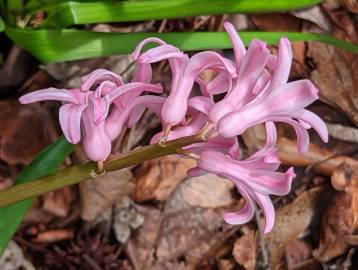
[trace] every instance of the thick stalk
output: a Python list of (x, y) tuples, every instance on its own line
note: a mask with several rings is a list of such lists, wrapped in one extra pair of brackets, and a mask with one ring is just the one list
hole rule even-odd
[[(48, 192), (53, 191), (62, 187), (72, 185), (92, 178), (91, 174), (97, 169), (97, 165), (94, 161), (86, 164), (76, 165), (57, 172), (26, 183), (17, 185), (8, 189), (0, 191), (0, 207), (8, 205), (20, 201), (41, 195)], [(177, 150), (194, 143), (203, 141), (200, 136), (190, 136), (163, 143), (161, 145), (155, 144), (142, 147), (131, 151), (125, 154), (118, 159), (105, 162), (104, 165), (104, 169), (106, 172), (118, 170), (135, 165), (147, 160), (177, 153)]]

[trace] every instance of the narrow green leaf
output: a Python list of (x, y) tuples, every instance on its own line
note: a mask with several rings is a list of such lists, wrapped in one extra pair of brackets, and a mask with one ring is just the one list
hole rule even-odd
[(5, 25), (3, 20), (0, 16), (0, 32), (3, 32), (5, 29)]
[[(235, 13), (252, 13), (294, 10), (317, 4), (321, 0), (302, 0), (298, 1), (276, 0), (262, 0), (258, 1), (248, 0), (157, 0), (145, 1), (106, 1), (86, 2), (68, 1), (46, 7), (40, 10), (46, 12), (46, 18), (41, 25), (48, 28), (49, 26), (63, 28), (71, 25), (96, 23), (105, 22), (122, 22), (185, 17), (212, 14)], [(34, 12), (40, 11), (36, 9)]]
[[(74, 145), (70, 144), (62, 137), (61, 138), (47, 147), (37, 155), (35, 159), (27, 166), (22, 171), (15, 180), (15, 184), (22, 184), (46, 175), (53, 173), (69, 154), (73, 151)], [(0, 208), (0, 255), (2, 254), (8, 243), (8, 242), (16, 231), (27, 211), (31, 207), (33, 200), (29, 199), (9, 206)]]
[[(120, 54), (127, 54), (132, 52), (138, 42), (147, 37), (155, 36), (162, 39), (169, 43), (174, 45), (185, 51), (190, 51), (210, 49), (228, 49), (232, 46), (226, 32), (202, 32), (180, 33), (102, 33), (78, 30), (26, 30), (7, 27), (6, 30), (7, 35), (17, 44), (27, 50), (44, 63), (56, 62), (73, 60)], [(334, 38), (328, 35), (311, 33), (277, 32), (240, 32), (240, 35), (246, 45), (253, 39), (256, 38), (264, 41), (271, 45), (276, 44), (281, 36), (286, 36), (292, 41), (313, 41), (324, 42), (357, 54), (358, 54), (358, 46), (348, 42)]]

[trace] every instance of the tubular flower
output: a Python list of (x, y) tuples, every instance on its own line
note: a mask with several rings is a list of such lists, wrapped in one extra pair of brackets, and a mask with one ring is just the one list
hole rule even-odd
[(270, 194), (277, 195), (284, 195), (289, 193), (292, 180), (295, 175), (292, 167), (283, 173), (276, 171), (280, 163), (279, 162), (276, 150), (273, 146), (275, 144), (276, 136), (275, 128), (272, 122), (268, 122), (265, 127), (268, 131), (266, 145), (261, 149), (247, 159), (240, 160), (237, 154), (230, 153), (224, 153), (220, 151), (208, 150), (202, 151), (197, 161), (197, 168), (189, 170), (189, 175), (196, 176), (206, 172), (213, 173), (232, 181), (241, 195), (245, 200), (245, 204), (239, 211), (226, 213), (224, 215), (225, 221), (230, 224), (240, 224), (248, 222), (253, 217), (255, 206), (254, 201), (260, 206), (263, 211), (266, 222), (264, 232), (269, 232), (273, 227), (275, 215), (273, 206), (269, 196)]
[(328, 137), (328, 132), (325, 124), (318, 116), (304, 108), (313, 102), (318, 99), (318, 89), (308, 80), (303, 80), (287, 83), (292, 61), (292, 55), (290, 42), (285, 38), (280, 38), (278, 57), (270, 55), (265, 43), (257, 40), (252, 41), (246, 52), (239, 37), (231, 24), (226, 23), (225, 27), (231, 38), (234, 50), (236, 66), (238, 74), (233, 86), (222, 100), (215, 104), (209, 113), (209, 121), (216, 127), (217, 131), (221, 136), (226, 138), (233, 137), (240, 135), (248, 128), (255, 125), (269, 121), (282, 122), (292, 125), (296, 131), (298, 142), (298, 152), (303, 153), (307, 150), (309, 142), (309, 137), (306, 129), (313, 127), (323, 140), (327, 143)]
[[(158, 39), (149, 38), (141, 42), (137, 47), (132, 55), (138, 62), (140, 64), (145, 65), (168, 59), (172, 73), (172, 77), (171, 88), (168, 96), (163, 105), (161, 116), (163, 126), (174, 126), (184, 121), (188, 106), (188, 99), (195, 82), (202, 86), (203, 84), (199, 76), (202, 71), (210, 69), (217, 70), (225, 74), (220, 76), (216, 84), (221, 83), (223, 78), (236, 76), (234, 64), (229, 60), (214, 52), (209, 51), (199, 52), (190, 58), (174, 46), (166, 44), (165, 42)], [(151, 42), (155, 42), (160, 45), (141, 54), (140, 53), (143, 46)], [(208, 92), (203, 94), (209, 94)]]
[[(151, 110), (162, 122), (163, 130), (152, 137), (151, 143), (159, 142), (164, 148), (163, 139), (171, 140), (194, 135), (203, 141), (184, 147), (179, 153), (196, 159), (198, 166), (188, 171), (188, 175), (195, 176), (206, 173), (213, 173), (232, 181), (245, 201), (244, 206), (238, 211), (223, 214), (225, 221), (231, 224), (241, 224), (247, 222), (253, 217), (256, 204), (262, 209), (265, 217), (265, 234), (273, 228), (275, 213), (269, 195), (286, 195), (290, 190), (292, 180), (295, 176), (292, 167), (285, 172), (277, 171), (280, 164), (275, 146), (276, 140), (276, 132), (275, 121), (290, 124), (296, 130), (298, 153), (304, 153), (310, 144), (307, 129), (313, 128), (326, 143), (328, 139), (327, 127), (319, 117), (305, 108), (318, 98), (318, 89), (308, 80), (288, 82), (292, 59), (291, 45), (286, 37), (279, 40), (278, 56), (271, 54), (266, 43), (253, 39), (246, 50), (232, 23), (225, 23), (224, 27), (232, 42), (234, 58), (230, 60), (213, 51), (202, 51), (190, 57), (175, 47), (157, 38), (148, 38), (138, 44), (132, 55), (137, 65), (132, 81), (126, 84), (122, 81), (121, 77), (107, 70), (99, 69), (83, 77), (81, 87), (74, 89), (60, 89), (50, 88), (41, 90), (22, 96), (19, 101), (24, 104), (47, 100), (55, 100), (63, 102), (59, 112), (60, 125), (68, 142), (75, 144), (82, 140), (84, 151), (91, 160), (98, 161), (98, 169), (103, 168), (103, 161), (107, 159), (111, 151), (111, 142), (126, 128), (132, 127), (141, 117), (145, 109)], [(240, 155), (238, 138), (246, 129), (258, 124), (265, 124), (266, 132), (266, 144), (251, 156), (244, 158)], [(168, 97), (152, 95), (143, 95), (144, 92), (162, 93), (163, 89), (160, 85), (152, 84), (152, 64), (167, 59), (171, 70), (171, 83)], [(202, 72), (211, 70), (215, 76), (210, 82), (201, 78)], [(157, 43), (156, 47), (142, 52), (143, 47), (149, 43)], [(194, 84), (199, 86), (200, 92), (195, 97)]]
[[(77, 144), (82, 139), (84, 150), (88, 158), (94, 161), (103, 161), (107, 159), (111, 151), (111, 141), (118, 136), (121, 129), (120, 125), (125, 123), (124, 119), (119, 123), (113, 123), (116, 115), (136, 100), (137, 96), (144, 91), (149, 91), (159, 93), (162, 91), (162, 86), (139, 82), (124, 84), (120, 76), (106, 70), (98, 69), (83, 77), (81, 86), (77, 89), (63, 89), (49, 88), (33, 92), (20, 97), (20, 103), (25, 104), (47, 100), (63, 101), (59, 111), (59, 119), (62, 130), (67, 140), (73, 144)], [(109, 110), (112, 103), (115, 107), (109, 115)], [(131, 116), (126, 114), (128, 118)]]

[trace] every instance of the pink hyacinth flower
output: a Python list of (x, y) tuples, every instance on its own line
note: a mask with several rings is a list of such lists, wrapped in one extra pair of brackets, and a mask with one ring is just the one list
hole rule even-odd
[[(184, 121), (188, 106), (187, 102), (195, 81), (202, 85), (201, 81), (199, 77), (200, 73), (206, 69), (221, 70), (227, 71), (225, 75), (221, 75), (217, 81), (217, 83), (221, 83), (226, 77), (235, 77), (236, 75), (233, 63), (214, 52), (208, 51), (198, 53), (189, 59), (187, 55), (182, 53), (179, 49), (160, 40), (151, 38), (143, 41), (139, 44), (132, 55), (137, 60), (139, 64), (149, 64), (164, 60), (169, 60), (172, 73), (172, 78), (171, 89), (168, 98), (164, 101), (161, 117), (164, 126), (174, 126)], [(142, 48), (146, 43), (155, 42), (161, 45), (140, 54)]]
[(246, 52), (241, 41), (234, 28), (231, 24), (226, 23), (225, 27), (232, 41), (235, 55), (235, 60), (238, 71), (238, 75), (236, 81), (233, 86), (222, 100), (215, 104), (209, 114), (210, 121), (216, 128), (218, 133), (223, 137), (228, 138), (240, 135), (248, 128), (255, 125), (269, 121), (282, 122), (292, 125), (296, 131), (298, 144), (298, 152), (303, 153), (308, 150), (309, 140), (307, 129), (312, 128), (319, 134), (323, 141), (328, 142), (328, 133), (327, 128), (323, 121), (315, 114), (304, 108), (318, 99), (318, 91), (312, 83), (308, 80), (303, 80), (287, 83), (292, 62), (292, 56), (291, 45), (287, 38), (281, 38), (279, 44), (278, 57), (271, 56), (264, 42), (253, 40)]
[[(20, 97), (20, 103), (25, 104), (41, 101), (50, 100), (62, 101), (63, 105), (60, 107), (59, 114), (60, 125), (65, 136), (68, 141), (73, 144), (77, 144), (82, 139), (84, 150), (88, 158), (94, 161), (103, 161), (107, 159), (111, 151), (111, 143), (117, 134), (118, 126), (111, 127), (107, 120), (109, 118), (114, 121), (113, 117), (108, 117), (110, 105), (113, 103), (116, 106), (124, 106), (135, 99), (137, 95), (145, 91), (160, 93), (162, 90), (162, 86), (139, 82), (135, 83), (123, 84), (122, 79), (114, 73), (103, 69), (99, 69), (83, 77), (81, 87), (77, 89), (68, 90), (64, 89), (49, 88), (33, 92)], [(135, 92), (136, 95), (129, 96), (130, 92)], [(110, 115), (118, 113), (114, 109)], [(91, 88), (95, 88), (93, 92)]]
[(201, 152), (199, 160), (197, 162), (198, 167), (190, 170), (188, 175), (197, 176), (204, 172), (213, 173), (230, 180), (234, 183), (239, 192), (245, 200), (245, 204), (239, 211), (226, 213), (224, 215), (225, 221), (230, 224), (242, 224), (247, 222), (253, 217), (255, 208), (255, 201), (263, 211), (265, 218), (265, 225), (264, 232), (268, 233), (273, 227), (275, 216), (274, 208), (269, 195), (285, 195), (290, 191), (292, 179), (295, 177), (292, 167), (283, 173), (276, 171), (280, 163), (279, 162), (276, 150), (272, 146), (276, 139), (276, 134), (274, 124), (269, 122), (267, 128), (271, 134), (267, 135), (267, 141), (264, 147), (250, 157), (244, 160), (238, 160), (235, 156), (218, 151), (209, 150)]

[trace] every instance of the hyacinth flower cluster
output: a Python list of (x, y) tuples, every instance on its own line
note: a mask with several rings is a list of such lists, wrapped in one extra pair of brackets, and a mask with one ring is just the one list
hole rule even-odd
[[(304, 108), (318, 99), (318, 89), (308, 80), (288, 82), (292, 58), (290, 42), (285, 38), (280, 39), (277, 55), (271, 54), (265, 42), (254, 39), (246, 49), (232, 24), (226, 22), (224, 26), (231, 40), (234, 54), (233, 60), (228, 59), (213, 51), (205, 51), (197, 53), (190, 57), (175, 47), (157, 38), (148, 38), (138, 44), (132, 55), (137, 64), (137, 68), (131, 82), (125, 84), (121, 77), (107, 70), (99, 69), (82, 78), (81, 87), (74, 89), (60, 89), (50, 88), (29, 93), (20, 98), (20, 102), (24, 104), (47, 100), (63, 101), (59, 113), (60, 125), (67, 140), (74, 144), (82, 141), (83, 148), (89, 159), (98, 162), (100, 168), (111, 153), (111, 142), (117, 138), (124, 129), (133, 126), (140, 118), (146, 108), (150, 110), (161, 119), (163, 131), (153, 136), (150, 142), (164, 145), (165, 141), (200, 134), (202, 141), (194, 143), (180, 150), (182, 154), (195, 158), (198, 165), (187, 172), (191, 176), (212, 173), (231, 180), (245, 201), (244, 206), (238, 211), (225, 213), (223, 217), (228, 224), (241, 224), (249, 221), (253, 216), (257, 205), (262, 209), (265, 219), (265, 234), (273, 228), (275, 214), (270, 195), (286, 195), (290, 190), (292, 181), (295, 175), (292, 167), (284, 172), (277, 171), (280, 164), (275, 146), (276, 140), (276, 122), (287, 123), (293, 127), (297, 136), (297, 152), (302, 153), (308, 150), (309, 142), (308, 129), (313, 128), (326, 143), (329, 139), (325, 123), (316, 115)], [(250, 157), (242, 157), (239, 150), (238, 136), (249, 128), (259, 124), (264, 124), (266, 129), (266, 144)], [(152, 64), (167, 60), (171, 70), (171, 83), (167, 98), (162, 96), (163, 88), (161, 84), (152, 84)], [(209, 69), (215, 76), (209, 81), (203, 80), (201, 74)], [(149, 43), (156, 43), (156, 47), (143, 52), (143, 47)], [(194, 93), (197, 87), (200, 93)]]

